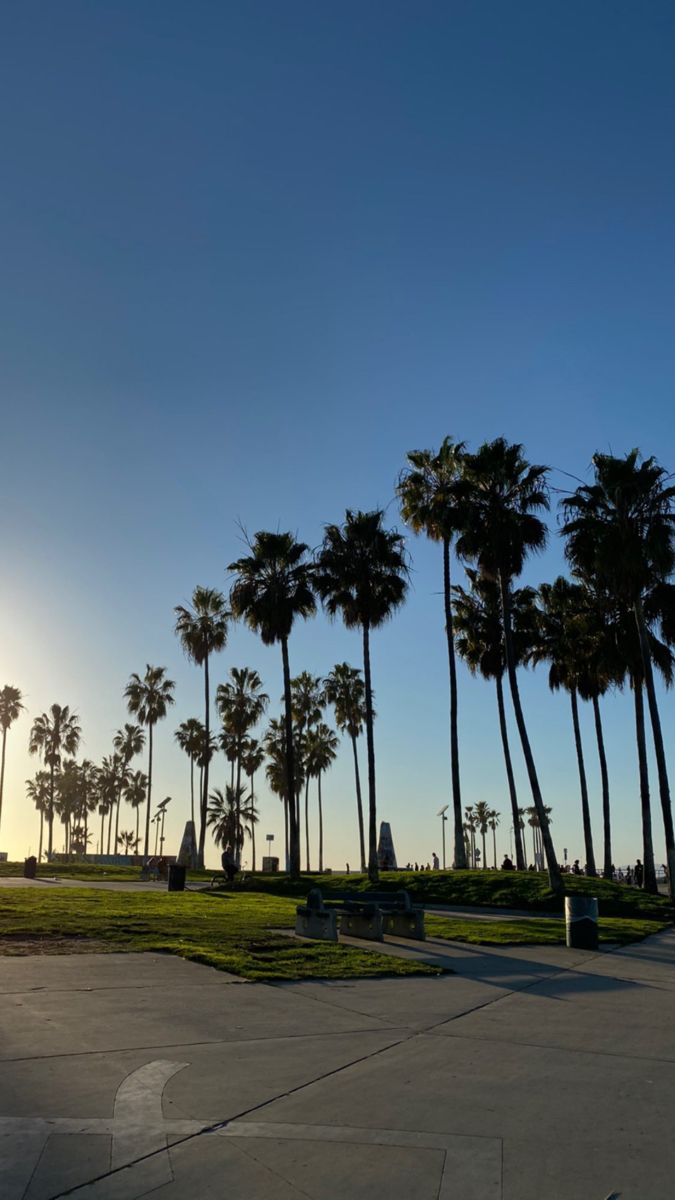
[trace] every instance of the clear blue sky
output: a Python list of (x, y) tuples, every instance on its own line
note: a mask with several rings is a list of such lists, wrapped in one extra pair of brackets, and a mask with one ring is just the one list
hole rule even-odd
[[(409, 447), (436, 445), (447, 432), (475, 443), (500, 434), (525, 443), (532, 459), (552, 465), (555, 486), (570, 486), (562, 470), (583, 477), (596, 447), (621, 452), (636, 444), (673, 467), (675, 126), (675, 13), (670, 3), (344, 3), (90, 2), (24, 0), (0, 13), (0, 88), (3, 119), (0, 203), (0, 385), (1, 679), (24, 689), (31, 716), (58, 700), (80, 713), (87, 757), (100, 758), (125, 715), (121, 694), (128, 675), (148, 662), (167, 665), (178, 686), (176, 710), (157, 734), (156, 796), (174, 796), (168, 830), (177, 839), (187, 804), (187, 764), (171, 742), (176, 723), (201, 709), (200, 674), (183, 660), (172, 633), (173, 605), (187, 600), (195, 583), (226, 587), (225, 565), (240, 553), (237, 525), (290, 528), (313, 546), (346, 506), (386, 506), (394, 524), (393, 484)], [(435, 812), (448, 798), (447, 695), (436, 549), (414, 542), (414, 585), (407, 608), (374, 642), (380, 815), (392, 823), (399, 858), (426, 859), (440, 846)], [(582, 857), (577, 780), (566, 698), (548, 694), (543, 671), (524, 685), (524, 699), (558, 846)], [(460, 674), (464, 797), (508, 811), (492, 690)], [(618, 863), (640, 852), (631, 698), (618, 695), (606, 707)], [(23, 798), (23, 780), (38, 766), (26, 756), (29, 718), (12, 729), (1, 847), (19, 855), (36, 844), (36, 820)], [(359, 662), (359, 639), (319, 617), (292, 637), (292, 669), (325, 673), (339, 658)], [(346, 750), (325, 785), (330, 863), (356, 862), (350, 762)], [(280, 656), (237, 628), (214, 673), (221, 679), (230, 665), (257, 665), (276, 704), (281, 691)], [(600, 800), (589, 713), (584, 716), (597, 848), (600, 852)], [(563, 561), (555, 532), (550, 551), (527, 570), (530, 583), (554, 575)], [(280, 803), (263, 795), (261, 832), (282, 832)], [(663, 717), (670, 742), (674, 701), (665, 699)], [(658, 861), (663, 841), (655, 803)]]

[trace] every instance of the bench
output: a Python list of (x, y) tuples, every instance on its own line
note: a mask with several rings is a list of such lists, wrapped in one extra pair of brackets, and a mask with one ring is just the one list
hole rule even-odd
[(346, 900), (335, 907), (334, 911), (340, 915), (340, 931), (350, 936), (383, 942), (384, 931), (382, 911), (377, 904), (369, 901), (365, 902)]
[(425, 940), (424, 910), (422, 906), (414, 906), (407, 891), (402, 891), (392, 893), (368, 893), (369, 899), (382, 911), (384, 932), (398, 937)]
[(322, 893), (319, 889), (311, 889), (308, 895), (307, 904), (296, 906), (296, 916), (295, 931), (297, 935), (318, 940), (337, 942), (338, 936), (335, 908), (327, 908), (324, 904)]

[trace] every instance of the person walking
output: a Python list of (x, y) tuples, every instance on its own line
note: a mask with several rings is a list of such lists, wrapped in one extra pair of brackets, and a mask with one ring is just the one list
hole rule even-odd
[(644, 869), (640, 859), (638, 858), (635, 865), (633, 874), (634, 874), (635, 883), (637, 887), (643, 887)]

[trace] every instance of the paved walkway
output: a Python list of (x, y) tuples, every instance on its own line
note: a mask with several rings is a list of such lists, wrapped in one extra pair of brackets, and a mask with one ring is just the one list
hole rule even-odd
[(374, 1200), (602, 1200), (616, 1190), (624, 1200), (657, 1200), (672, 1195), (675, 1155), (672, 1134), (675, 1069), (675, 931), (632, 948), (597, 955), (553, 947), (499, 949), (452, 945), (427, 947), (450, 961), (457, 973), (437, 978), (302, 983), (272, 986), (252, 984), (170, 956), (107, 954), (0, 959), (0, 1190), (4, 1200), (129, 1200), (148, 1195), (165, 1200)]

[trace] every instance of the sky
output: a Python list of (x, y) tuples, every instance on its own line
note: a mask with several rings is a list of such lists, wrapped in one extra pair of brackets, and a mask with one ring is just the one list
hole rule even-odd
[[(196, 583), (229, 589), (228, 564), (242, 553), (242, 529), (290, 529), (313, 548), (346, 508), (385, 508), (389, 525), (401, 525), (393, 490), (408, 449), (438, 445), (446, 433), (475, 445), (499, 435), (524, 443), (530, 460), (551, 466), (552, 500), (587, 477), (595, 449), (623, 453), (634, 445), (674, 468), (675, 160), (675, 11), (670, 3), (585, 2), (304, 2), (133, 0), (28, 0), (0, 6), (0, 251), (3, 285), (0, 291), (0, 681), (21, 687), (27, 711), (10, 731), (0, 848), (15, 858), (37, 849), (37, 820), (23, 783), (40, 765), (26, 753), (31, 720), (55, 701), (78, 711), (86, 757), (99, 761), (127, 716), (122, 691), (131, 672), (162, 664), (176, 683), (176, 706), (156, 731), (154, 797), (170, 796), (166, 850), (176, 852), (189, 804), (189, 764), (172, 740), (179, 721), (202, 712), (202, 675), (183, 657), (173, 632), (174, 605), (187, 602)], [(438, 548), (410, 535), (412, 583), (407, 606), (373, 638), (379, 817), (391, 822), (398, 861), (428, 861), (440, 848), (439, 810), (449, 796), (448, 695)], [(523, 702), (559, 857), (583, 858), (579, 793), (568, 699), (548, 692), (545, 669), (522, 674)], [(485, 800), (502, 812), (498, 854), (508, 851), (508, 804), (493, 688), (459, 668), (461, 771), (465, 803)], [(618, 694), (604, 703), (617, 865), (642, 853), (631, 696)], [(323, 783), (328, 866), (357, 862), (355, 802), (349, 745)], [(293, 631), (290, 668), (325, 675), (341, 659), (360, 665), (360, 638), (320, 615)], [(216, 683), (235, 665), (258, 668), (277, 714), (282, 689), (280, 652), (233, 624), (226, 649), (212, 665)], [(591, 712), (582, 712), (597, 857), (601, 858), (600, 788)], [(554, 510), (548, 550), (526, 568), (524, 580), (535, 585), (564, 568)], [(260, 780), (260, 843), (269, 832), (281, 848), (282, 808)], [(660, 696), (672, 770), (673, 697)], [(531, 803), (514, 730), (514, 753), (522, 805)], [(655, 851), (662, 862), (664, 838), (654, 792)], [(214, 786), (226, 782), (224, 760), (212, 770)]]

